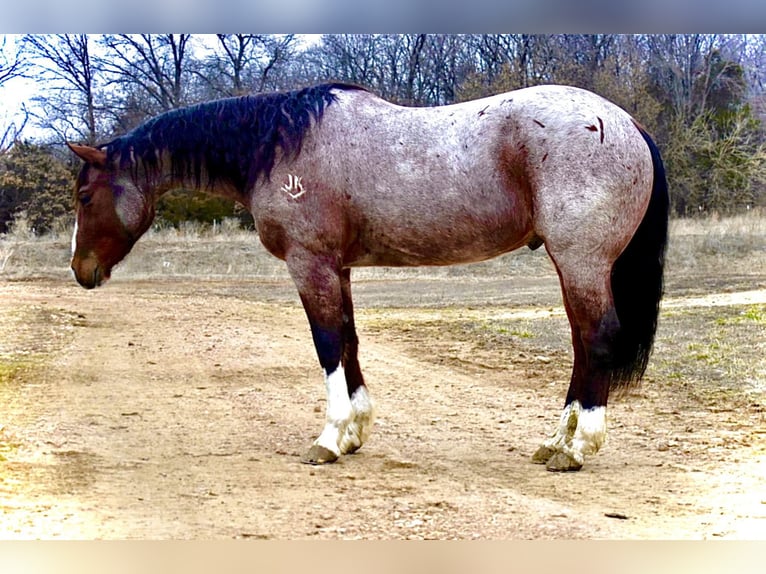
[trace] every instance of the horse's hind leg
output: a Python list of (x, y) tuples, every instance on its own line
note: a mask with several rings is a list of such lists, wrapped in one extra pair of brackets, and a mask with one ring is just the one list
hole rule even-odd
[(302, 458), (303, 462), (314, 464), (333, 462), (342, 454), (357, 450), (368, 436), (372, 421), (372, 405), (364, 385), (357, 358), (357, 338), (355, 332), (350, 294), (350, 278), (347, 272), (341, 270), (337, 259), (331, 256), (320, 256), (295, 251), (287, 258), (288, 268), (296, 285), (308, 318), (319, 361), (324, 371), (327, 395), (326, 422), (322, 432)]
[(549, 470), (556, 471), (580, 470), (586, 455), (596, 454), (606, 439), (606, 407), (613, 370), (610, 365), (614, 342), (619, 330), (619, 325), (612, 301), (610, 278), (611, 265), (586, 263), (562, 265), (554, 258), (560, 278), (566, 310), (571, 326), (574, 355), (574, 361), (570, 385), (558, 428), (533, 456), (533, 462), (545, 464)]

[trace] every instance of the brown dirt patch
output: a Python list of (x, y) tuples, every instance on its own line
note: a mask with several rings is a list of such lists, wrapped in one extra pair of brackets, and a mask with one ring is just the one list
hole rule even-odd
[(609, 442), (578, 474), (553, 474), (530, 462), (530, 456), (558, 421), (570, 369), (567, 324), (559, 306), (556, 279), (463, 281), (405, 279), (369, 280), (356, 285), (362, 364), (379, 413), (372, 437), (359, 453), (322, 468), (301, 465), (298, 456), (323, 426), (324, 390), (305, 319), (291, 285), (282, 279), (215, 281), (117, 279), (99, 291), (85, 292), (68, 280), (7, 281), (0, 284), (0, 530), (5, 538), (444, 538), (766, 538), (766, 440), (763, 289), (741, 289), (715, 301), (669, 297), (663, 316), (655, 355), (642, 388), (609, 406)]

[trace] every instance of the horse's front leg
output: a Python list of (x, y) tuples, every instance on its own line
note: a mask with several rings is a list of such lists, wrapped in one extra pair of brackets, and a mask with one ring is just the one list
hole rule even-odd
[(350, 297), (350, 289), (348, 273), (341, 270), (339, 257), (328, 255), (316, 255), (304, 252), (294, 252), (287, 258), (288, 268), (295, 283), (308, 318), (314, 343), (320, 364), (324, 371), (327, 397), (325, 426), (319, 436), (303, 456), (302, 461), (311, 464), (332, 463), (342, 454), (359, 449), (369, 432), (372, 420), (372, 406), (363, 383), (356, 355), (357, 343)]
[(352, 403), (353, 417), (340, 443), (340, 449), (342, 453), (352, 453), (359, 449), (367, 439), (372, 428), (374, 417), (374, 407), (365, 384), (358, 360), (358, 337), (356, 332), (351, 294), (350, 269), (346, 268), (341, 272), (341, 291), (343, 311), (342, 316), (343, 327), (342, 334), (343, 351), (341, 362), (346, 379), (348, 394)]

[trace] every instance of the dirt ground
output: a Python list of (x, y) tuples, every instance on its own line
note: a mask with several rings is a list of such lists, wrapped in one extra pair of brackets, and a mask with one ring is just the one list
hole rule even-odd
[[(641, 388), (610, 403), (608, 444), (577, 473), (555, 474), (529, 462), (532, 453), (558, 422), (570, 370), (568, 333), (555, 278), (365, 280), (355, 284), (362, 366), (378, 411), (372, 438), (358, 453), (321, 468), (301, 464), (298, 457), (323, 427), (324, 387), (306, 321), (291, 284), (284, 280), (207, 280), (118, 278), (89, 293), (67, 278), (0, 281), (0, 538), (43, 539), (241, 539), (530, 539), (593, 538), (616, 539), (766, 539), (766, 435), (763, 316), (756, 316), (740, 342), (727, 339), (766, 304), (764, 283), (730, 284), (726, 293), (695, 293), (696, 280), (669, 290), (653, 363)], [(728, 385), (727, 362), (713, 359), (734, 344), (743, 353), (741, 385)], [(686, 352), (711, 369), (699, 385), (690, 384), (679, 361)], [(706, 341), (702, 325), (732, 329), (714, 345)], [(677, 332), (693, 339), (677, 349)]]

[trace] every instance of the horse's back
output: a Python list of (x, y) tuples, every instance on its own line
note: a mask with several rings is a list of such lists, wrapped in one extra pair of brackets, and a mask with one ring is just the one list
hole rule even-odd
[(355, 236), (346, 260), (349, 265), (443, 265), (484, 260), (523, 245), (531, 227), (530, 206), (526, 195), (507, 189), (506, 177), (499, 168), (496, 144), (500, 98), (491, 98), (490, 106), (476, 102), (429, 108), (416, 108), (394, 105), (366, 92), (340, 93), (337, 109), (329, 108), (315, 139), (306, 147), (310, 157), (322, 155), (321, 171), (325, 185), (334, 191)]
[[(313, 189), (321, 189), (327, 200), (319, 207), (329, 220), (340, 221), (346, 237), (333, 242), (346, 244), (344, 258), (349, 265), (441, 265), (486, 259), (542, 239), (555, 242), (574, 241), (583, 230), (596, 235), (628, 213), (644, 209), (649, 195), (631, 192), (631, 187), (651, 181), (651, 162), (646, 144), (628, 114), (599, 96), (580, 89), (561, 86), (539, 86), (448, 106), (415, 108), (393, 105), (364, 90), (340, 91), (296, 161), (275, 168), (275, 184), (299, 176), (307, 193), (295, 201), (278, 191), (275, 198), (284, 219), (302, 202), (311, 205)], [(255, 211), (268, 212), (273, 206), (262, 205)], [(626, 241), (636, 227), (626, 226)], [(327, 228), (316, 231), (330, 235), (334, 232)]]
[(367, 166), (365, 184), (380, 193), (396, 195), (398, 186), (409, 197), (415, 197), (420, 204), (441, 202), (444, 194), (453, 194), (473, 203), (487, 195), (529, 192), (542, 195), (534, 200), (548, 201), (544, 195), (558, 189), (557, 197), (573, 200), (580, 210), (589, 206), (582, 199), (598, 202), (608, 194), (621, 195), (626, 187), (651, 183), (652, 164), (648, 147), (631, 116), (615, 104), (589, 91), (569, 86), (542, 85), (452, 105), (427, 108), (410, 108), (393, 105), (366, 92), (348, 94), (363, 103), (349, 121), (358, 137), (346, 140), (362, 152), (355, 154), (353, 149), (344, 150), (352, 157), (356, 155)]

